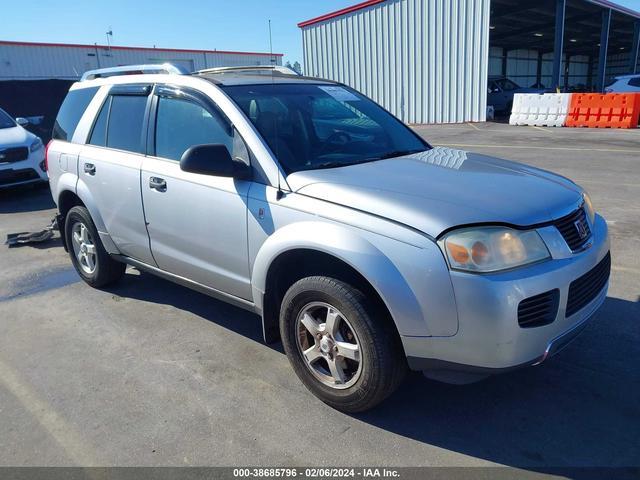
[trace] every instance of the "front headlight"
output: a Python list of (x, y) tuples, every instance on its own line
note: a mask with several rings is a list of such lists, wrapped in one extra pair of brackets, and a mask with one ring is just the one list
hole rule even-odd
[(38, 137), (36, 137), (36, 138), (32, 143), (30, 146), (30, 152), (32, 153), (43, 147), (43, 143), (41, 139)]
[(589, 195), (585, 192), (583, 192), (584, 208), (590, 223), (592, 226), (595, 220), (595, 211), (591, 200)]
[(441, 243), (449, 261), (451, 268), (473, 272), (494, 272), (513, 268), (541, 261), (550, 258), (550, 254), (539, 234), (534, 230), (521, 231), (506, 227), (499, 227), (478, 227), (458, 230), (450, 232), (442, 239)]

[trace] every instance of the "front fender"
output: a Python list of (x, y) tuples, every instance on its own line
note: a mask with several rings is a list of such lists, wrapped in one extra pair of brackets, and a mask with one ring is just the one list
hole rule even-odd
[[(351, 266), (370, 282), (386, 305), (394, 320), (401, 335), (414, 335), (429, 336), (430, 334), (421, 309), (421, 305), (403, 274), (390, 258), (389, 249), (403, 250), (412, 249), (417, 255), (422, 249), (365, 231), (325, 221), (304, 221), (287, 225), (280, 228), (267, 238), (260, 248), (253, 263), (252, 278), (253, 297), (258, 309), (262, 310), (268, 271), (271, 264), (278, 256), (288, 251), (298, 249), (311, 249), (331, 255)], [(397, 255), (404, 255), (405, 251), (397, 251)]]

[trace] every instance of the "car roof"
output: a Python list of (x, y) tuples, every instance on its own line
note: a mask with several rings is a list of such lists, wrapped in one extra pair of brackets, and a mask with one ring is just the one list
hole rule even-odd
[(190, 75), (205, 79), (217, 85), (227, 86), (246, 85), (271, 84), (321, 84), (334, 85), (338, 83), (329, 80), (303, 76), (286, 74), (278, 72), (254, 70), (256, 71), (245, 71), (241, 72), (237, 71), (219, 72), (196, 72)]

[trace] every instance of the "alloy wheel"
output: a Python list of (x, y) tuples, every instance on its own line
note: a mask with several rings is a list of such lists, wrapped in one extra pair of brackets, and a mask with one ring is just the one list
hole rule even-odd
[(318, 380), (325, 385), (337, 389), (345, 389), (356, 383), (362, 371), (361, 345), (354, 329), (345, 316), (336, 308), (328, 303), (320, 302), (313, 302), (304, 306), (301, 310), (296, 321), (297, 343), (299, 351), (307, 367)]

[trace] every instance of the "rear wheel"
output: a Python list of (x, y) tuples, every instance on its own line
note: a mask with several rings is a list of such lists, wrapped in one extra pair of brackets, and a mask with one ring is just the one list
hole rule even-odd
[(76, 206), (69, 210), (65, 223), (65, 229), (66, 241), (72, 262), (77, 272), (85, 282), (94, 287), (101, 287), (106, 286), (120, 279), (125, 271), (126, 265), (116, 261), (106, 252), (88, 210), (84, 207)]
[(372, 408), (392, 393), (404, 378), (406, 371), (406, 362), (396, 333), (388, 318), (379, 314), (362, 292), (346, 283), (332, 278), (318, 276), (305, 278), (292, 285), (283, 299), (280, 319), (281, 335), (284, 347), (295, 372), (306, 386), (321, 400), (335, 408), (347, 412), (360, 412)]

